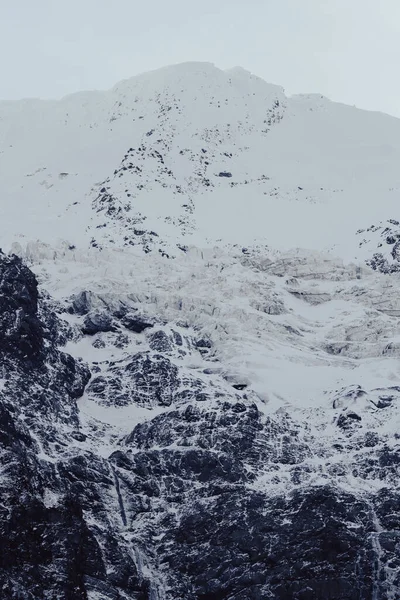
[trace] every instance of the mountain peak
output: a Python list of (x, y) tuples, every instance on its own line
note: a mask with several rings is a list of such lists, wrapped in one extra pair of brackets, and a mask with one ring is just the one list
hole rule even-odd
[[(287, 244), (319, 250), (332, 248), (346, 260), (363, 256), (366, 246), (359, 247), (354, 232), (377, 220), (376, 193), (380, 194), (380, 209), (385, 204), (387, 217), (392, 219), (399, 181), (398, 170), (400, 122), (334, 103), (316, 94), (285, 98), (282, 88), (265, 82), (239, 66), (224, 72), (210, 63), (188, 62), (159, 69), (118, 83), (110, 91), (75, 94), (57, 102), (30, 102), (0, 104), (0, 150), (4, 167), (2, 183), (6, 198), (3, 210), (3, 245), (9, 248), (14, 241), (35, 239), (37, 216), (44, 211), (50, 226), (39, 232), (42, 239), (52, 244), (64, 237), (74, 246), (132, 245), (176, 256), (178, 246), (215, 244), (217, 239), (246, 246), (268, 239), (269, 245), (279, 249)], [(346, 210), (345, 225), (338, 215)], [(18, 222), (17, 231), (7, 225)], [(31, 203), (31, 197), (37, 198), (35, 207)], [(361, 213), (358, 198), (363, 198)]]
[(337, 104), (317, 95), (287, 98), (282, 90), (237, 67), (226, 72), (207, 63), (185, 63), (130, 78), (108, 91), (76, 94), (55, 102), (31, 101), (0, 104), (0, 242), (8, 255), (0, 252), (0, 441), (1, 598), (71, 598), (78, 600), (168, 600), (289, 598), (345, 600), (400, 598), (399, 565), (400, 394), (398, 359), (400, 355), (400, 236), (399, 203), (400, 121)]

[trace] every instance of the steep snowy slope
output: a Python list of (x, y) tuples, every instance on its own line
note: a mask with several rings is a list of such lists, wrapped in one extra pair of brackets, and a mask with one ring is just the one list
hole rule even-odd
[(195, 63), (170, 67), (124, 81), (108, 92), (81, 93), (56, 102), (33, 100), (0, 104), (0, 245), (7, 254), (0, 254), (0, 542), (0, 597), (13, 599), (166, 600), (326, 600), (400, 599), (400, 449), (398, 427), (400, 412), (399, 358), (400, 354), (400, 228), (398, 218), (400, 120), (333, 103), (317, 95), (286, 98), (282, 90), (238, 68), (224, 72), (211, 65)]
[(347, 258), (359, 257), (372, 249), (360, 250), (356, 232), (395, 217), (400, 181), (398, 172), (400, 128), (398, 119), (337, 104), (315, 95), (286, 98), (281, 88), (270, 85), (241, 69), (224, 72), (208, 64), (186, 64), (171, 67), (122, 82), (108, 92), (90, 92), (70, 96), (59, 102), (31, 100), (0, 104), (1, 185), (3, 192), (1, 231), (4, 247), (18, 235), (54, 243), (59, 238), (84, 248), (93, 240), (100, 244), (137, 244), (176, 249), (177, 236), (184, 236), (186, 244), (202, 245), (220, 239), (244, 245), (261, 238), (273, 247), (335, 248), (336, 253)]

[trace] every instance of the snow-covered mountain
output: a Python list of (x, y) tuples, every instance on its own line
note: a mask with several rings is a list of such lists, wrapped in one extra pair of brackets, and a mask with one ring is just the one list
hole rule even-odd
[(286, 97), (283, 90), (237, 68), (224, 72), (209, 64), (191, 63), (170, 67), (121, 82), (110, 91), (75, 94), (59, 101), (0, 102), (0, 313), (1, 546), (0, 597), (17, 599), (162, 600), (379, 600), (400, 598), (400, 447), (398, 430), (400, 411), (400, 232), (398, 204), (400, 189), (400, 120), (334, 103), (318, 95)]

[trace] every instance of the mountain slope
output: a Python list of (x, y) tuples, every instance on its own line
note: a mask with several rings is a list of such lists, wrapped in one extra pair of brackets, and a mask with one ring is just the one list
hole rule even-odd
[(175, 248), (177, 236), (186, 238), (186, 243), (199, 245), (221, 239), (246, 245), (261, 238), (274, 247), (335, 248), (336, 253), (347, 258), (363, 257), (355, 231), (394, 218), (400, 182), (398, 172), (400, 126), (398, 119), (337, 104), (316, 95), (286, 98), (281, 88), (273, 86), (238, 68), (225, 73), (208, 64), (188, 64), (171, 67), (122, 82), (109, 91), (77, 94), (56, 102), (31, 100), (0, 104), (0, 148), (2, 163), (1, 183), (4, 191), (2, 236), (8, 243), (10, 231), (53, 243), (59, 238), (84, 247), (93, 239), (102, 244), (147, 243)]
[(397, 119), (344, 106), (315, 95), (286, 98), (281, 87), (270, 85), (239, 68), (224, 72), (208, 64), (189, 63), (142, 75), (118, 84), (110, 91), (79, 94), (54, 102), (32, 100), (0, 104), (1, 211), (0, 228), (3, 250), (17, 255), (0, 254), (0, 393), (2, 466), (0, 535), (4, 549), (0, 577), (1, 597), (18, 599), (161, 600), (227, 599), (370, 600), (400, 598), (399, 402), (400, 313), (397, 208), (400, 125)]

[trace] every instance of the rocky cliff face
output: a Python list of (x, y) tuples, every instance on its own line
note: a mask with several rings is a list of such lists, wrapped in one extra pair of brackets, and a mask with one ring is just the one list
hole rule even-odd
[[(396, 432), (392, 438), (387, 425), (398, 413), (400, 390), (395, 386), (368, 391), (359, 386), (337, 390), (326, 402), (324, 417), (314, 424), (297, 410), (283, 407), (271, 413), (247, 380), (225, 372), (213, 342), (187, 324), (136, 312), (135, 302), (113, 302), (94, 293), (82, 292), (61, 302), (39, 294), (35, 276), (17, 257), (0, 256), (1, 287), (1, 356), (3, 377), (0, 395), (1, 493), (0, 533), (2, 550), (0, 584), (3, 598), (24, 599), (221, 599), (360, 599), (397, 598), (400, 587), (400, 498), (398, 490), (400, 459)], [(112, 357), (85, 364), (63, 351), (64, 346), (77, 349), (85, 343)], [(123, 428), (111, 420), (122, 411)]]

